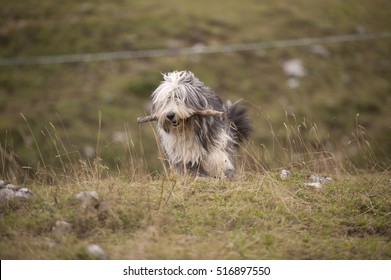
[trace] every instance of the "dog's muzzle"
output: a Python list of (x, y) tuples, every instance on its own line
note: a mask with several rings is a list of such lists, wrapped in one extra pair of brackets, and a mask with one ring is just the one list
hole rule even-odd
[(171, 122), (174, 127), (178, 125), (179, 124), (177, 120), (176, 119), (176, 114), (173, 112), (171, 111), (166, 114), (166, 118)]
[(171, 111), (169, 112), (168, 112), (166, 116), (168, 120), (169, 119), (171, 121), (173, 121), (175, 117), (175, 113)]

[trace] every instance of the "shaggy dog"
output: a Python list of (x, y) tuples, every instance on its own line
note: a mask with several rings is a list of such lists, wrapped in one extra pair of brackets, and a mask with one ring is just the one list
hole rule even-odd
[(214, 177), (219, 178), (225, 177), (231, 180), (235, 175), (235, 156), (240, 144), (248, 138), (251, 131), (251, 127), (247, 114), (247, 109), (237, 102), (232, 105), (229, 101), (224, 104), (220, 98), (210, 88), (206, 86), (189, 71), (175, 71), (167, 74), (163, 74), (164, 80), (152, 94), (152, 110), (149, 116), (138, 118), (138, 123), (157, 121), (157, 130), (161, 144), (173, 168), (179, 173)]

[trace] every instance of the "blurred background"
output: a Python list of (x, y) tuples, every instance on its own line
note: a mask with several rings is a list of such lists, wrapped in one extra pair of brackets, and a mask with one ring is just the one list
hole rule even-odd
[[(366, 168), (372, 168), (359, 155), (360, 147), (370, 147), (378, 165), (388, 166), (391, 148), (391, 40), (389, 37), (371, 40), (315, 44), (284, 48), (272, 47), (245, 51), (175, 56), (171, 55), (98, 61), (41, 64), (0, 66), (0, 111), (1, 177), (10, 179), (35, 173), (46, 168), (67, 172), (68, 165), (99, 158), (107, 170), (120, 173), (162, 170), (162, 166), (152, 125), (136, 125), (136, 118), (149, 113), (150, 95), (162, 80), (161, 73), (177, 70), (190, 70), (224, 99), (235, 101), (242, 98), (249, 108), (254, 127), (254, 134), (246, 149), (258, 159), (265, 168), (274, 168), (293, 164), (278, 153), (277, 145), (282, 154), (302, 141), (306, 149), (311, 146), (314, 152), (328, 150), (338, 162), (350, 161)], [(349, 0), (345, 1), (297, 0), (190, 1), (168, 0), (57, 1), (35, 0), (16, 1), (0, 0), (0, 57), (5, 58), (68, 55), (161, 49), (197, 48), (309, 38), (351, 34), (361, 35), (391, 31), (391, 2), (386, 0)], [(306, 152), (298, 148), (298, 153)]]

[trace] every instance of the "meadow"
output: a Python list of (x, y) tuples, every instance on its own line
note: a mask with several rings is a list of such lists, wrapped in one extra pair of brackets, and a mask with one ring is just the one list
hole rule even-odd
[[(0, 199), (0, 259), (7, 259), (380, 259), (391, 259), (391, 161), (389, 155), (391, 151), (391, 38), (373, 40), (222, 53), (56, 64), (0, 66), (0, 179), (30, 189), (35, 195), (30, 199)], [(52, 3), (48, 1), (0, 1), (0, 57), (26, 57), (138, 50), (187, 48), (331, 36), (336, 35), (387, 32), (391, 24), (391, 4), (383, 0), (365, 1), (286, 1), (201, 1), (185, 3), (177, 0), (159, 1), (134, 1), (126, 0)], [(180, 177), (172, 173), (158, 144), (152, 124), (137, 125), (136, 118), (148, 114), (150, 93), (160, 84), (161, 73), (184, 69), (192, 71), (225, 100), (242, 100), (249, 109), (255, 131), (238, 156), (238, 177), (232, 181), (209, 178)], [(100, 196), (91, 204), (85, 204), (75, 197), (82, 191), (94, 191)], [(300, 62), (301, 74), (287, 73), (283, 66), (292, 61)], [(320, 188), (310, 184), (312, 174), (331, 178), (330, 182), (320, 182)], [(104, 256), (93, 254), (86, 249), (95, 243), (105, 251)], [(292, 176), (280, 178), (281, 170), (289, 170)], [(56, 222), (66, 222), (68, 226), (56, 227)]]

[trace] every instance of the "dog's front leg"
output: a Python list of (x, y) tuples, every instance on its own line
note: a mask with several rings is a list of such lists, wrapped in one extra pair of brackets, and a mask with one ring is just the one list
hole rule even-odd
[(235, 175), (235, 168), (231, 160), (229, 155), (224, 151), (220, 150), (213, 151), (202, 161), (201, 166), (206, 172), (207, 175), (212, 177), (219, 178), (226, 178), (232, 180)]
[(225, 177), (230, 180), (233, 180), (236, 174), (235, 169), (226, 169), (224, 172)]
[(186, 167), (183, 162), (178, 162), (180, 163), (173, 164), (173, 168), (175, 172), (182, 176), (185, 175)]
[(198, 176), (202, 177), (206, 177), (207, 175), (205, 171), (203, 169), (200, 164), (188, 164), (187, 167), (188, 174), (190, 174), (195, 177)]
[(207, 176), (207, 174), (203, 169), (200, 164), (196, 164), (188, 163), (186, 165), (182, 162), (174, 165), (174, 169), (178, 174), (183, 175), (190, 175), (194, 177), (199, 176), (203, 177)]

